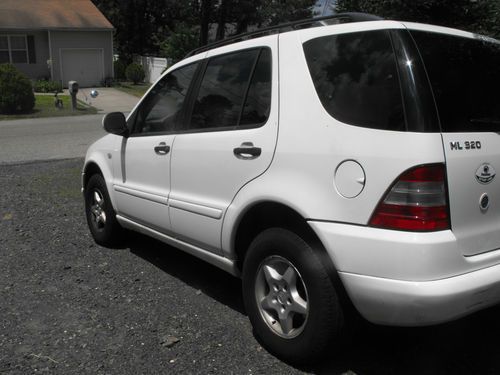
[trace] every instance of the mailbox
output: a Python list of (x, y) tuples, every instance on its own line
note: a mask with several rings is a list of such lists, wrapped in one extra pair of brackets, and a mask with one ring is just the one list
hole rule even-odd
[(69, 81), (68, 84), (68, 89), (70, 94), (77, 93), (78, 93), (79, 87), (79, 85), (77, 81)]
[(71, 97), (71, 104), (72, 110), (76, 110), (77, 108), (77, 101), (76, 96), (78, 92), (79, 88), (79, 85), (77, 81), (69, 81), (68, 84), (68, 90)]

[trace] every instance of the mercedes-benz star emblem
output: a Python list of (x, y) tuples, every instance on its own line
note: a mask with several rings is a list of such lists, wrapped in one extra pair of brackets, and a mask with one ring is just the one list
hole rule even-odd
[(493, 166), (487, 163), (485, 163), (480, 166), (477, 170), (475, 176), (477, 181), (482, 184), (489, 184), (494, 178), (496, 174), (495, 170), (494, 170)]

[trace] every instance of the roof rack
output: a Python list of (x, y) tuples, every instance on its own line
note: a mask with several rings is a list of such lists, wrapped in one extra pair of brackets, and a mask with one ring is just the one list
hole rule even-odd
[(383, 18), (371, 14), (354, 12), (347, 12), (334, 15), (314, 18), (285, 23), (260, 29), (250, 32), (240, 34), (215, 42), (206, 45), (195, 49), (189, 52), (185, 57), (186, 58), (194, 55), (203, 52), (219, 47), (235, 43), (241, 41), (274, 34), (309, 28), (329, 25), (346, 23), (383, 20)]

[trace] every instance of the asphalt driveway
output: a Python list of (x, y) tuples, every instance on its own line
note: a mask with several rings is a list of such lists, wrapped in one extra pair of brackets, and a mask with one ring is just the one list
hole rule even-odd
[(5, 374), (222, 374), (291, 374), (307, 373), (330, 374), (496, 374), (500, 372), (497, 338), (500, 334), (500, 307), (495, 307), (449, 324), (426, 328), (390, 328), (361, 324), (349, 342), (340, 343), (341, 350), (332, 350), (325, 362), (298, 369), (281, 362), (266, 352), (254, 338), (242, 304), (239, 280), (195, 258), (156, 241), (137, 235), (130, 236), (123, 248), (102, 248), (93, 242), (86, 227), (79, 183), (82, 159), (0, 165), (0, 305), (0, 373)]
[(116, 89), (103, 87), (101, 88), (96, 88), (99, 94), (96, 98), (92, 98), (90, 95), (92, 88), (81, 88), (77, 94), (77, 98), (88, 104), (89, 104), (99, 109), (99, 113), (120, 112), (128, 113), (132, 110), (139, 100), (139, 98)]

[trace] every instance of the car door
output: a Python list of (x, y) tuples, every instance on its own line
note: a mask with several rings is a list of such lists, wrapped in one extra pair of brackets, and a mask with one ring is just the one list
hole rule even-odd
[(198, 63), (194, 63), (180, 68), (164, 76), (149, 92), (129, 119), (132, 131), (128, 138), (123, 138), (121, 145), (119, 165), (114, 166), (117, 177), (114, 183), (117, 213), (136, 222), (166, 233), (170, 232), (170, 222), (168, 214), (168, 199), (170, 188), (170, 172), (171, 150), (175, 135), (174, 131), (177, 123), (182, 120), (186, 94), (197, 69)]
[(188, 117), (175, 138), (171, 163), (171, 188), (169, 207), (172, 229), (178, 238), (213, 252), (220, 252), (221, 231), (224, 214), (239, 189), (251, 180), (265, 172), (271, 162), (275, 148), (278, 124), (277, 51), (277, 36), (271, 36), (257, 42), (247, 41), (248, 48), (234, 52), (228, 47), (208, 52), (203, 75), (199, 78), (192, 100)]

